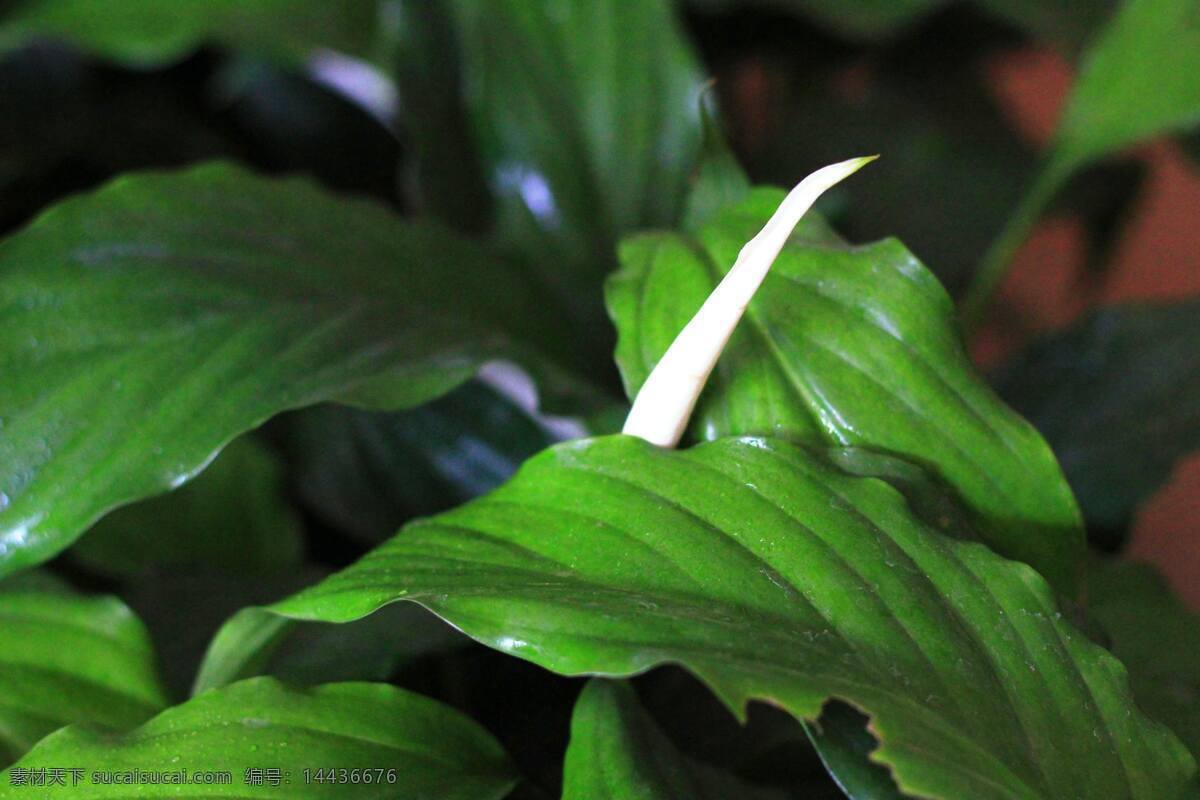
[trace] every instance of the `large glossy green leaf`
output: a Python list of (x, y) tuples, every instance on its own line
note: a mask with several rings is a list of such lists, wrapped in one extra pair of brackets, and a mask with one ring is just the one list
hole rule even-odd
[(998, 374), (996, 382), (999, 393), (1036, 425), (1053, 447), (1080, 502), (1089, 526), (1105, 538), (1119, 540), (1140, 503), (1167, 479), (1177, 459), (1200, 446), (1200, 414), (1196, 411), (1200, 393), (1200, 302), (1190, 301), (1168, 304), (1125, 305), (1101, 310), (1080, 324), (1035, 343)]
[(0, 574), (38, 562), (63, 548), (111, 507), (177, 486), (204, 466), (225, 442), (282, 410), (333, 399), (397, 408), (423, 403), (463, 381), (483, 358), (518, 348), (514, 331), (539, 324), (550, 310), (530, 299), (522, 273), (435, 226), (403, 222), (373, 203), (332, 197), (302, 179), (266, 180), (227, 165), (206, 165), (178, 173), (133, 175), (56, 206), (0, 246), (0, 375)]
[(102, 519), (69, 551), (72, 559), (99, 573), (132, 579), (152, 572), (215, 571), (259, 575), (293, 570), (300, 562), (302, 546), (300, 520), (283, 499), (282, 468), (273, 452), (251, 438), (241, 438), (232, 443), (199, 478), (176, 491), (124, 508)]
[(0, 765), (7, 765), (47, 734), (70, 723), (88, 722), (119, 728), (134, 727), (161, 709), (167, 703), (156, 673), (154, 654), (147, 633), (138, 619), (116, 597), (84, 597), (47, 582), (34, 573), (0, 584), (0, 705)]
[(1128, 669), (1137, 702), (1149, 715), (1167, 725), (1189, 746), (1194, 756), (1200, 759), (1200, 615), (1185, 606), (1156, 571), (1148, 565), (1113, 560), (1095, 563), (1089, 575), (1089, 612), (1111, 638), (1111, 649)]
[(598, 338), (608, 334), (598, 299), (602, 279), (615, 265), (614, 250), (618, 236), (635, 228), (673, 223), (681, 211), (686, 178), (701, 140), (698, 110), (700, 75), (667, 0), (584, 0), (568, 3), (553, 0), (452, 0), (458, 29), (467, 110), (487, 178), (497, 197), (497, 222), (501, 236), (531, 254), (563, 298)]
[(1200, 8), (1194, 0), (1126, 0), (1086, 53), (1066, 111), (1056, 132), (1055, 158), (1075, 165), (1096, 158), (1148, 137), (1200, 124)]
[(138, 64), (152, 64), (176, 59), (204, 44), (215, 42), (297, 61), (321, 47), (362, 55), (373, 55), (379, 0), (343, 0), (333, 3), (316, 0), (190, 0), (180, 3), (165, 3), (154, 0), (15, 0), (0, 16), (0, 46), (35, 36), (65, 39), (102, 56)]
[[(1032, 427), (1005, 406), (977, 376), (960, 342), (950, 298), (914, 256), (893, 238), (860, 247), (845, 244), (815, 216), (805, 220), (779, 257), (720, 360), (693, 417), (692, 438), (708, 439), (731, 434), (786, 436), (800, 441), (881, 449), (925, 465), (956, 490), (983, 519), (983, 539), (1001, 553), (1031, 563), (1059, 587), (1070, 591), (1076, 577), (1083, 543), (1077, 508), (1050, 450)], [(666, 348), (734, 261), (740, 247), (760, 228), (783, 194), (759, 188), (746, 202), (728, 209), (692, 237), (654, 232), (627, 240), (621, 248), (622, 269), (608, 282), (607, 301), (619, 331), (617, 357), (629, 395), (633, 396)]]
[[(23, 769), (80, 767), (84, 772), (80, 785), (38, 786), (37, 797), (112, 798), (222, 797), (227, 798), (371, 798), (405, 800), (431, 798), (473, 800), (504, 797), (517, 781), (513, 768), (495, 740), (472, 720), (437, 702), (382, 684), (353, 683), (331, 684), (308, 690), (294, 690), (265, 677), (207, 693), (166, 711), (134, 731), (118, 736), (74, 726), (47, 738), (18, 763), (0, 775), (0, 798), (30, 798), (31, 786), (13, 783)], [(116, 784), (94, 780), (93, 774), (141, 771), (191, 776), (197, 772), (229, 773), (228, 783), (179, 785), (146, 783)], [(345, 782), (318, 782), (306, 777), (306, 770), (331, 769), (339, 775), (346, 770)], [(279, 783), (255, 783), (248, 770), (279, 769)], [(371, 771), (371, 782), (351, 782), (350, 770)]]
[(633, 688), (623, 683), (593, 680), (583, 689), (572, 717), (570, 743), (565, 757), (562, 800), (727, 800), (734, 797), (752, 800), (781, 799), (783, 794), (751, 786), (721, 771), (695, 761), (680, 753), (640, 706)]
[(1174, 798), (1195, 767), (1184, 746), (1134, 707), (1122, 665), (1064, 621), (1044, 580), (1028, 566), (1002, 559), (978, 543), (952, 541), (919, 523), (896, 490), (878, 480), (848, 476), (808, 450), (784, 441), (761, 438), (722, 439), (683, 451), (660, 450), (632, 437), (618, 436), (560, 444), (529, 461), (512, 481), (490, 495), (440, 516), (414, 523), (358, 563), (305, 592), (272, 606), (277, 614), (302, 619), (351, 621), (395, 600), (416, 600), (479, 641), (565, 674), (628, 675), (667, 662), (681, 663), (703, 679), (739, 715), (749, 699), (765, 699), (804, 719), (815, 720), (828, 697), (839, 698), (866, 712), (880, 744), (873, 758), (891, 768), (902, 791), (935, 798)]

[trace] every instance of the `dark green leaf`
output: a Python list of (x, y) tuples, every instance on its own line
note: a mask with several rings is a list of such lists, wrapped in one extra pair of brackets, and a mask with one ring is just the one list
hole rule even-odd
[(333, 621), (351, 621), (397, 599), (417, 601), (479, 641), (564, 674), (629, 675), (665, 662), (680, 663), (706, 681), (736, 714), (752, 699), (768, 700), (801, 718), (815, 720), (827, 698), (838, 697), (869, 714), (880, 745), (875, 760), (891, 768), (902, 791), (937, 798), (1174, 798), (1196, 768), (1183, 745), (1135, 709), (1121, 664), (1063, 621), (1045, 581), (1026, 565), (1003, 560), (978, 543), (949, 540), (918, 522), (895, 490), (881, 481), (848, 476), (799, 446), (765, 438), (723, 439), (684, 451), (662, 450), (626, 436), (560, 444), (529, 461), (512, 481), (487, 497), (440, 516), (411, 524), (386, 544), (326, 582), (271, 607), (285, 617)]
[(266, 609), (251, 607), (240, 610), (233, 621), (221, 629), (210, 647), (211, 656), (205, 658), (192, 689), (196, 694), (249, 677), (267, 674), (298, 684), (310, 685), (340, 680), (385, 680), (403, 663), (415, 657), (452, 649), (469, 641), (420, 607), (408, 604), (397, 604), (349, 625), (307, 624), (279, 616)]
[(687, 177), (700, 142), (698, 107), (700, 75), (666, 0), (594, 0), (566, 3), (556, 0), (453, 0), (461, 49), (467, 108), (487, 178), (497, 197), (497, 222), (501, 237), (531, 256), (561, 297), (587, 326), (583, 335), (602, 338), (609, 334), (598, 298), (603, 277), (613, 268), (615, 243), (621, 234), (641, 227), (673, 224), (681, 213)]
[[(504, 797), (518, 780), (499, 744), (476, 723), (440, 703), (386, 685), (361, 683), (331, 684), (307, 690), (290, 689), (266, 677), (212, 691), (166, 711), (136, 730), (117, 736), (74, 726), (45, 739), (14, 767), (0, 774), (0, 798), (29, 798), (28, 786), (13, 785), (15, 769), (79, 767), (85, 771), (80, 786), (39, 786), (38, 798), (162, 798), (182, 796), (180, 785), (110, 784), (91, 781), (92, 772), (158, 771), (163, 772), (229, 771), (231, 782), (195, 788), (190, 796), (237, 798), (373, 798), (395, 800), (426, 798), (477, 800)], [(306, 778), (306, 769), (371, 770), (372, 783), (322, 783)], [(248, 783), (247, 769), (277, 768), (289, 778), (278, 786)]]
[[(806, 442), (880, 449), (929, 467), (934, 475), (953, 487), (982, 519), (980, 538), (1003, 554), (1031, 563), (1060, 588), (1070, 592), (1078, 575), (1083, 541), (1075, 503), (1049, 448), (1032, 427), (1006, 407), (977, 376), (961, 344), (950, 298), (914, 256), (893, 238), (864, 246), (847, 246), (816, 217), (808, 217), (782, 252), (726, 349), (693, 416), (692, 437), (705, 440), (731, 434), (782, 435)], [(619, 332), (617, 357), (629, 396), (633, 396), (659, 358), (734, 261), (739, 249), (761, 226), (783, 197), (780, 191), (758, 189), (745, 204), (729, 209), (694, 236), (649, 233), (624, 242), (621, 251), (623, 269), (610, 280), (606, 299)]]
[(640, 706), (632, 688), (622, 683), (594, 680), (585, 687), (577, 703), (572, 720), (570, 744), (565, 759), (563, 800), (603, 800), (610, 798), (625, 800), (727, 800), (731, 798), (759, 799), (780, 798), (781, 794), (750, 786), (721, 771), (694, 761), (678, 751)]
[(248, 437), (232, 442), (198, 479), (173, 492), (121, 509), (100, 521), (69, 551), (72, 558), (94, 571), (118, 577), (135, 578), (153, 572), (213, 570), (247, 574), (277, 573), (293, 569), (299, 564), (302, 547), (300, 521), (283, 500), (281, 465), (269, 450)]
[(1200, 124), (1200, 6), (1193, 0), (1126, 0), (1083, 58), (1082, 68), (1056, 135), (1055, 158), (1073, 166), (1111, 153), (1142, 139)]
[(690, 232), (700, 227), (724, 208), (742, 201), (750, 191), (751, 183), (727, 144), (713, 112), (702, 105), (701, 111), (703, 127), (702, 144), (697, 166), (686, 199), (681, 226)]
[(504, 396), (479, 381), (472, 381), (426, 406), (400, 413), (374, 412), (327, 405), (298, 413), (288, 422), (301, 490), (315, 512), (357, 537), (373, 543), (382, 541), (408, 519), (441, 511), (493, 489), (513, 474), (522, 462), (557, 439)]
[(378, 0), (341, 0), (332, 3), (321, 0), (188, 0), (182, 3), (166, 3), (152, 0), (17, 0), (0, 20), (0, 47), (36, 36), (64, 39), (104, 57), (143, 65), (175, 60), (202, 45), (213, 42), (232, 47), (243, 48), (293, 61), (300, 61), (318, 48), (328, 48), (362, 56), (373, 56), (378, 10)]
[(1191, 749), (1193, 754), (1200, 759), (1200, 616), (1185, 606), (1151, 566), (1113, 560), (1096, 563), (1089, 580), (1089, 610), (1111, 638), (1111, 649), (1129, 670), (1132, 687), (1139, 705), (1153, 718), (1169, 726)]
[(491, 198), (467, 117), (458, 36), (449, 0), (407, 0), (396, 5), (391, 31), (394, 35), (395, 60), (398, 89), (403, 100), (403, 129), (415, 152), (405, 165), (404, 188), (418, 208), (460, 229), (475, 232), (483, 232), (491, 218)]
[(156, 673), (154, 654), (147, 633), (138, 619), (116, 597), (84, 597), (42, 581), (36, 573), (7, 581), (0, 588), (0, 722), (0, 764), (9, 764), (51, 731), (72, 723), (87, 722), (118, 728), (134, 727), (158, 711), (167, 703)]
[(522, 274), (437, 227), (403, 222), (371, 203), (332, 197), (300, 179), (266, 180), (229, 166), (209, 165), (178, 173), (122, 177), (95, 193), (64, 202), (0, 245), (0, 374), (0, 575), (52, 556), (112, 507), (177, 486), (202, 468), (228, 440), (280, 411), (332, 399), (395, 408), (416, 405), (447, 391), (468, 377), (482, 359), (519, 348), (513, 332), (542, 324), (548, 311), (528, 295)]
[(839, 702), (828, 703), (818, 721), (804, 726), (827, 768), (849, 800), (900, 800), (903, 796), (896, 787), (887, 769), (869, 761), (870, 753), (878, 748), (878, 743), (865, 726), (870, 720), (851, 707)]
[(1106, 540), (1120, 540), (1138, 505), (1167, 479), (1177, 459), (1200, 445), (1200, 300), (1168, 304), (1119, 306), (1102, 310), (1076, 326), (1034, 344), (998, 375), (996, 383), (999, 393), (1033, 422), (1053, 447), (1079, 499), (1089, 526)]

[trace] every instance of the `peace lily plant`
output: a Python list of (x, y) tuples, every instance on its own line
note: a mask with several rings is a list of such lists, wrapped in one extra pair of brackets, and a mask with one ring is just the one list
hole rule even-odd
[[(1200, 442), (1193, 406), (1200, 370), (1197, 301), (1107, 307), (981, 375), (963, 339), (985, 324), (1014, 251), (1045, 210), (1075, 213), (1099, 262), (1129, 199), (1114, 154), (1150, 137), (1193, 135), (1200, 112), (1200, 48), (1192, 0), (1125, 0), (1111, 15), (1013, 9), (989, 2), (759, 4), (607, 0), (100, 3), (26, 0), (0, 5), (0, 711), (0, 798), (646, 798), (932, 798), (936, 800), (1181, 800), (1200, 796), (1200, 623), (1148, 568), (1116, 558), (1140, 504)], [(994, 114), (979, 59), (1017, 39), (1058, 47), (1079, 72), (1052, 142), (1035, 154)], [(753, 183), (722, 133), (727, 122), (755, 175), (791, 180), (844, 151), (888, 153), (863, 179), (837, 185), (875, 157), (832, 163), (786, 191)], [(781, 86), (794, 93), (747, 122), (741, 91), (768, 98)], [(717, 71), (730, 120), (701, 105), (708, 70)], [(943, 47), (959, 25), (970, 48)]]

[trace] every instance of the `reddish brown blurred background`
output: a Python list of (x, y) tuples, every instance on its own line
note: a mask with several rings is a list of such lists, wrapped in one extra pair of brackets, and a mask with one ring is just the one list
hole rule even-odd
[[(1110, 276), (1099, 296), (1100, 303), (1200, 295), (1200, 172), (1175, 144), (1163, 141), (1138, 148), (1135, 152), (1150, 169), (1132, 218), (1117, 245)], [(1044, 331), (1064, 326), (1085, 310), (1082, 298), (1071, 289), (1083, 260), (1083, 234), (1077, 222), (1066, 218), (1047, 218), (1020, 251), (1003, 286), (1001, 299), (1018, 309), (1031, 330)], [(1140, 510), (1129, 552), (1131, 558), (1155, 564), (1193, 608), (1200, 609), (1200, 454), (1196, 454), (1179, 463), (1170, 481)], [(1048, 141), (1073, 77), (1067, 61), (1051, 51), (1030, 49), (998, 58), (988, 66), (996, 93), (1022, 135), (1040, 146)], [(981, 363), (994, 362), (1019, 344), (994, 325), (985, 330), (974, 350)]]

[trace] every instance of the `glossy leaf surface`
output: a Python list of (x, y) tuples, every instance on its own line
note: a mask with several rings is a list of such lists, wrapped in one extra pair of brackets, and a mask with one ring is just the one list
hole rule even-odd
[(267, 447), (248, 437), (232, 442), (199, 478), (170, 493), (123, 508), (100, 520), (70, 551), (71, 558), (94, 571), (115, 577), (136, 578), (152, 573), (214, 570), (251, 575), (278, 573), (294, 569), (301, 561), (301, 521), (283, 499), (282, 470), (277, 458)]
[(158, 711), (167, 703), (156, 673), (154, 653), (144, 626), (116, 597), (84, 597), (45, 582), (37, 573), (6, 581), (0, 591), (0, 717), (0, 764), (7, 765), (48, 733), (71, 723), (88, 722), (120, 729), (132, 728)]
[(546, 316), (532, 313), (522, 274), (437, 227), (402, 222), (374, 203), (332, 197), (301, 179), (267, 180), (228, 165), (206, 165), (181, 172), (126, 176), (89, 195), (66, 200), (0, 245), (0, 374), (0, 575), (56, 554), (111, 507), (175, 487), (201, 469), (228, 440), (283, 410), (334, 399), (395, 408), (420, 404), (464, 381), (482, 359), (516, 346), (511, 332)]
[[(264, 677), (205, 694), (166, 711), (135, 730), (119, 736), (74, 726), (47, 738), (19, 762), (0, 776), (0, 798), (28, 797), (28, 786), (12, 785), (15, 770), (70, 765), (84, 768), (85, 781), (78, 786), (39, 786), (39, 798), (162, 798), (182, 796), (228, 798), (346, 798), (478, 800), (504, 797), (517, 781), (514, 771), (498, 744), (476, 723), (440, 703), (384, 684), (344, 683), (297, 691)], [(214, 785), (127, 785), (92, 782), (87, 778), (93, 770), (118, 773), (131, 770), (171, 772), (229, 771), (231, 782)], [(333, 769), (382, 771), (383, 778), (376, 783), (325, 783), (305, 779), (305, 770)], [(279, 768), (289, 779), (277, 786), (247, 783), (247, 769)]]
[(996, 386), (1002, 396), (1032, 421), (1054, 449), (1075, 492), (1090, 526), (1120, 537), (1141, 502), (1166, 481), (1177, 459), (1200, 446), (1200, 416), (1196, 410), (1200, 392), (1200, 303), (1191, 301), (1170, 304), (1128, 305), (1104, 309), (1075, 326), (1035, 343), (997, 375)]
[(372, 54), (378, 11), (378, 0), (343, 0), (333, 3), (311, 0), (193, 0), (181, 3), (164, 3), (153, 0), (106, 0), (100, 4), (90, 0), (17, 0), (0, 13), (0, 45), (36, 36), (64, 39), (105, 57), (137, 64), (153, 64), (177, 59), (200, 46), (214, 42), (299, 61), (321, 46), (363, 56)]
[[(799, 441), (881, 449), (927, 466), (958, 492), (985, 522), (980, 535), (999, 552), (1031, 563), (1063, 590), (1074, 586), (1083, 541), (1075, 503), (1049, 448), (1032, 427), (1004, 405), (978, 377), (961, 345), (951, 301), (932, 275), (895, 239), (855, 247), (844, 243), (815, 216), (805, 219), (771, 270), (718, 363), (694, 415), (691, 429), (694, 439), (751, 434), (791, 437)], [(617, 355), (629, 396), (633, 396), (667, 347), (732, 264), (740, 247), (759, 229), (783, 195), (760, 188), (744, 203), (728, 209), (693, 237), (658, 233), (627, 239), (621, 250), (623, 269), (608, 282), (607, 301), (619, 331)]]
[(477, 640), (564, 674), (631, 675), (665, 662), (680, 663), (702, 678), (738, 714), (749, 699), (765, 699), (804, 719), (817, 719), (825, 699), (837, 697), (867, 712), (881, 744), (874, 758), (892, 769), (901, 790), (934, 798), (1171, 798), (1195, 768), (1182, 744), (1135, 709), (1121, 664), (1063, 621), (1045, 581), (1025, 565), (1004, 560), (977, 543), (954, 542), (918, 523), (897, 491), (877, 480), (847, 476), (810, 451), (783, 441), (758, 438), (723, 439), (684, 451), (661, 450), (631, 437), (619, 436), (560, 444), (529, 461), (513, 480), (491, 495), (440, 516), (414, 523), (356, 564), (305, 592), (272, 606), (282, 616), (348, 622), (398, 599), (418, 601)]
[(563, 800), (723, 800), (727, 798), (745, 798), (749, 800), (781, 800), (782, 794), (750, 786), (726, 773), (694, 761), (678, 751), (639, 704), (636, 694), (628, 684), (594, 680), (587, 685), (578, 699), (572, 719), (570, 741), (565, 760)]

